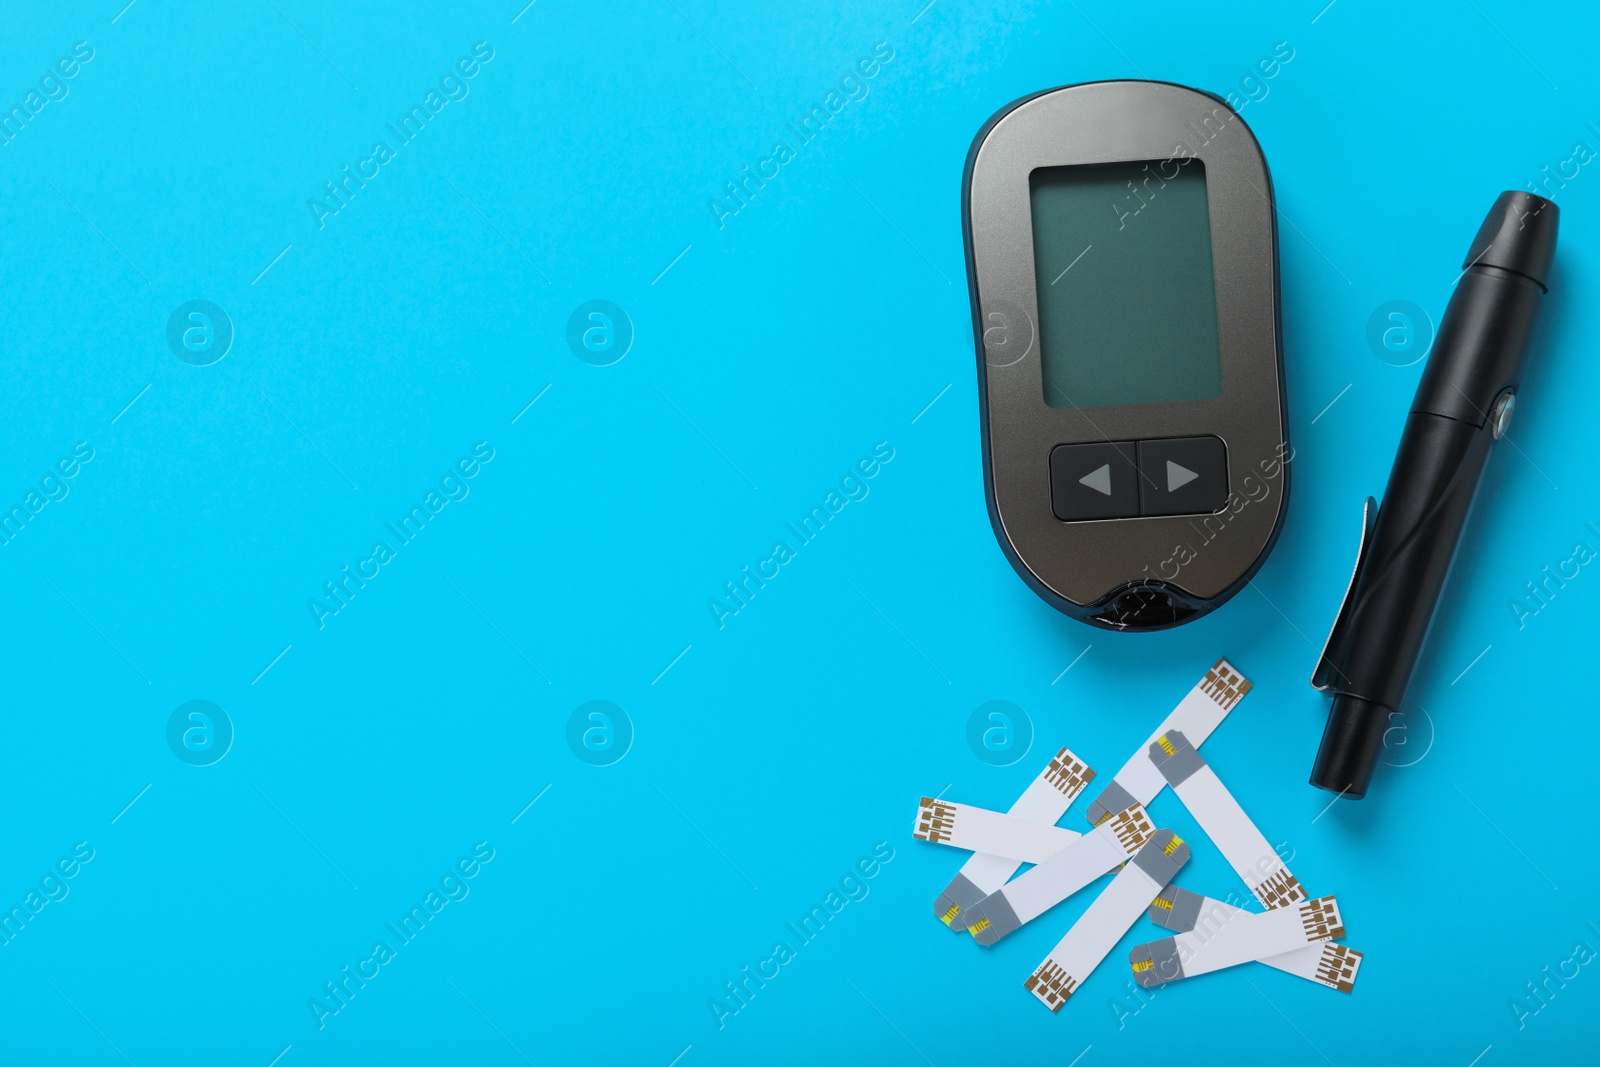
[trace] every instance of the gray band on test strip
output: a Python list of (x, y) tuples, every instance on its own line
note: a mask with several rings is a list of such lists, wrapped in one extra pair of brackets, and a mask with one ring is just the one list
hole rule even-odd
[(1190, 856), (1190, 848), (1169, 829), (1160, 829), (1132, 858), (1131, 862), (1140, 868), (1160, 886), (1166, 886), (1188, 860)]
[(1143, 988), (1150, 988), (1185, 977), (1175, 938), (1167, 938), (1136, 947), (1129, 952), (1135, 980)]
[(1139, 801), (1114, 779), (1087, 808), (1087, 818), (1091, 824), (1098, 825), (1106, 819), (1136, 804)]
[[(1163, 735), (1161, 739), (1149, 746), (1148, 753), (1153, 763), (1171, 786), (1176, 787), (1206, 765), (1202, 757), (1181, 731), (1173, 730)], [(1172, 748), (1171, 754), (1167, 752), (1163, 741)]]
[(1202, 895), (1176, 886), (1168, 885), (1157, 898), (1160, 903), (1152, 903), (1147, 913), (1149, 918), (1158, 925), (1178, 933), (1192, 931), (1197, 925), (1206, 898)]
[(963, 874), (958, 873), (952, 880), (937, 900), (934, 907), (934, 913), (939, 919), (957, 930), (963, 929), (965, 924), (956, 922), (957, 917), (981, 901), (986, 894)]
[(1023, 924), (1001, 891), (987, 897), (967, 911), (965, 920), (968, 924), (968, 931), (981, 946), (990, 946), (1003, 937), (1019, 928)]

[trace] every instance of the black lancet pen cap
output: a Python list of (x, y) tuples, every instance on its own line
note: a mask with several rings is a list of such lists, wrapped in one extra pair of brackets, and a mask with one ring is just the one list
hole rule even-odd
[(1523, 275), (1548, 291), (1557, 238), (1559, 210), (1554, 203), (1532, 194), (1509, 191), (1501, 194), (1484, 220), (1463, 264), (1463, 270), (1478, 265), (1495, 267)]
[(1357, 566), (1311, 682), (1334, 696), (1330, 717), (1311, 776), (1311, 784), (1352, 798), (1365, 795), (1393, 715), (1405, 707), (1404, 699), (1458, 548), (1488, 457), (1509, 426), (1538, 309), (1549, 286), (1560, 214), (1554, 203), (1529, 193), (1503, 192), (1489, 211), (1468, 251), (1407, 419), (1380, 509), (1368, 499)]

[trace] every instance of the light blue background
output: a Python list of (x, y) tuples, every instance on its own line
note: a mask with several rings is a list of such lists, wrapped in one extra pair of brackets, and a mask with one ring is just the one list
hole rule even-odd
[[(785, 6), (688, 1), (393, 4), (250, 0), (237, 5), (115, 0), (6, 8), (0, 100), (8, 110), (79, 40), (95, 57), (0, 153), (4, 204), (0, 500), (9, 510), (80, 440), (95, 457), (0, 553), (5, 658), (0, 903), (19, 903), (59, 857), (86, 840), (95, 857), (0, 953), (5, 1062), (74, 1064), (553, 1063), (1079, 1062), (1508, 1063), (1591, 1056), (1600, 978), (1593, 963), (1518, 1014), (1511, 1003), (1584, 944), (1598, 950), (1590, 670), (1600, 583), (1587, 566), (1520, 628), (1511, 601), (1582, 541), (1598, 548), (1594, 424), (1598, 169), (1585, 166), (1565, 187), (1558, 277), (1512, 435), (1496, 456), (1413, 695), (1418, 708), (1368, 801), (1336, 804), (1305, 784), (1326, 708), (1305, 682), (1348, 573), (1362, 496), (1380, 492), (1421, 364), (1397, 369), (1367, 347), (1368, 315), (1395, 298), (1441, 313), (1472, 232), (1493, 198), (1600, 141), (1592, 9), (1461, 0), (1410, 11), (1362, 0), (1211, 5), (945, 1)], [(1230, 93), (1281, 40), (1295, 53), (1243, 113), (1267, 152), (1278, 196), (1294, 488), (1281, 542), (1251, 586), (1211, 618), (1156, 636), (1107, 635), (1059, 616), (1024, 587), (998, 552), (983, 506), (972, 342), (958, 210), (961, 164), (979, 125), (1010, 100), (1061, 83), (1142, 75)], [(1160, 933), (1143, 921), (1058, 1016), (1043, 1010), (1021, 983), (1090, 898), (1077, 898), (988, 952), (934, 922), (930, 905), (961, 856), (909, 838), (916, 798), (927, 792), (1003, 809), (1063, 743), (1109, 775), (1219, 654), (1256, 683), (1205, 754), (1311, 890), (1336, 893), (1365, 966), (1351, 998), (1254, 965), (1172, 987), (1129, 1016), (1125, 949)], [(306, 205), (481, 40), (495, 51), (469, 88), (319, 231)], [(306, 604), (482, 440), (496, 458), (321, 631)], [(495, 850), (470, 887), (320, 1030), (307, 1005), (481, 840)], [(720, 631), (707, 605), (881, 441), (895, 451), (869, 488)], [(720, 230), (709, 203), (882, 40), (895, 54), (868, 87)], [(720, 1030), (709, 1005), (881, 841), (895, 850), (868, 888)], [(568, 313), (591, 298), (624, 306), (637, 332), (631, 352), (606, 369), (580, 362), (564, 342)], [(1037, 735), (1026, 759), (995, 769), (966, 747), (967, 715), (991, 698), (1025, 707)], [(166, 348), (167, 316), (191, 298), (225, 307), (237, 336), (220, 363), (194, 368)], [(625, 707), (637, 736), (620, 763), (587, 766), (564, 740), (572, 709), (597, 698)], [(225, 759), (196, 769), (167, 748), (168, 715), (194, 698), (223, 706), (237, 733)], [(1242, 887), (1202, 839), (1183, 884), (1221, 896)], [(1197, 828), (1169, 794), (1153, 812), (1188, 839)]]

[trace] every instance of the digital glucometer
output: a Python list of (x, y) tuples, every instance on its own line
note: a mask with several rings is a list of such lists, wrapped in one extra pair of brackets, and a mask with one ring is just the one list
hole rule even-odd
[(1258, 568), (1276, 538), (1286, 503), (1289, 450), (1281, 361), (1275, 208), (1268, 169), (1253, 134), (1221, 98), (1173, 84), (1111, 80), (1056, 89), (1018, 100), (992, 117), (973, 141), (963, 179), (963, 224), (976, 340), (987, 505), (1000, 546), (1025, 582), (1057, 609), (1091, 624), (1117, 630), (1160, 630), (1200, 616), (1229, 599)]

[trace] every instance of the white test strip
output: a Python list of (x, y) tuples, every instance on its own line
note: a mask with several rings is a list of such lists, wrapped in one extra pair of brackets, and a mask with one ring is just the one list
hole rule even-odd
[(1136, 805), (1116, 815), (968, 909), (965, 915), (968, 931), (980, 945), (991, 945), (1124, 862), (1148, 842), (1155, 831), (1144, 809)]
[(1052, 1011), (1058, 1011), (1145, 910), (1152, 898), (1162, 890), (1189, 858), (1189, 848), (1171, 830), (1161, 829), (1135, 854), (1026, 981), (1024, 986)]
[[(1008, 810), (1009, 815), (1052, 826), (1059, 820), (1095, 776), (1095, 772), (1064, 746)], [(954, 931), (964, 929), (964, 925), (955, 921), (958, 914), (1004, 885), (1020, 866), (1019, 861), (978, 852), (969, 858), (935, 902), (934, 914)]]
[(1074, 831), (956, 802), (922, 797), (912, 835), (921, 840), (1004, 858), (1012, 862), (1039, 864), (1083, 837)]
[(1260, 902), (1270, 910), (1305, 900), (1307, 893), (1183, 732), (1175, 730), (1164, 733), (1147, 749), (1151, 766), (1170, 784), (1176, 794)]
[[(1265, 917), (1182, 888), (1168, 885), (1155, 899), (1147, 912), (1152, 921), (1181, 935), (1194, 932), (1209, 936), (1241, 917), (1254, 919)], [(1328, 941), (1304, 945), (1285, 952), (1254, 957), (1257, 962), (1350, 994), (1363, 957), (1362, 952)], [(1291, 912), (1295, 909), (1279, 909), (1265, 914), (1274, 916)], [(1328, 937), (1343, 936), (1341, 925), (1337, 933), (1329, 931)]]
[(1260, 913), (1239, 911), (1215, 927), (1195, 929), (1135, 947), (1129, 954), (1136, 983), (1147, 988), (1278, 955), (1307, 945), (1345, 936), (1335, 898), (1327, 895)]
[(1224, 659), (1219, 659), (1138, 749), (1089, 807), (1086, 814), (1093, 825), (1135, 804), (1148, 806), (1167, 782), (1151, 764), (1146, 753), (1148, 746), (1169, 731), (1180, 730), (1197, 746), (1203, 743), (1227, 715), (1252, 688), (1252, 684)]

